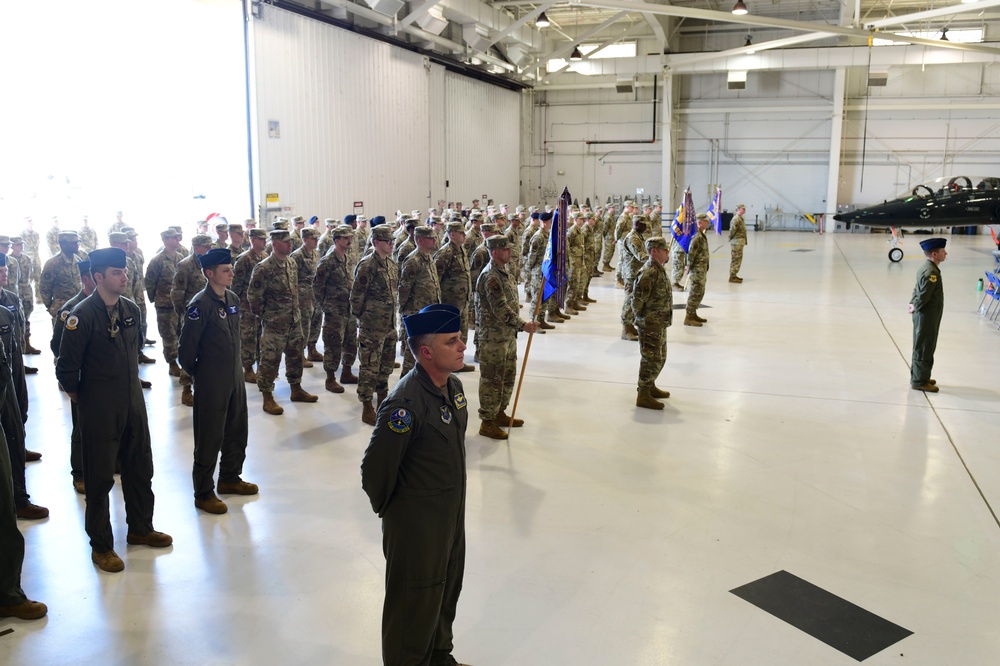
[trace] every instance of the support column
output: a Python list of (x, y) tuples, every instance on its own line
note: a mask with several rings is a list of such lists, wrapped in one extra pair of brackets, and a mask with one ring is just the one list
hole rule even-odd
[(662, 142), (661, 193), (664, 213), (672, 216), (678, 202), (674, 200), (674, 174), (676, 161), (674, 141), (674, 99), (673, 74), (666, 68), (663, 73), (661, 138)]
[(843, 128), (845, 120), (844, 115), (846, 88), (846, 68), (840, 67), (835, 70), (835, 76), (833, 96), (833, 112), (831, 122), (831, 133), (829, 157), (829, 165), (826, 202), (825, 231), (832, 234), (836, 225), (833, 216), (837, 211), (841, 166)]

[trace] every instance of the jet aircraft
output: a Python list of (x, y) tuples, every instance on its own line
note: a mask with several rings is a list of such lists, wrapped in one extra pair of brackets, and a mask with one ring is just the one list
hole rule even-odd
[(835, 215), (834, 220), (844, 222), (890, 228), (893, 237), (890, 243), (889, 259), (893, 262), (902, 260), (903, 252), (899, 245), (899, 230), (907, 228), (947, 227), (1000, 224), (1000, 178), (956, 176), (942, 178), (920, 185), (892, 200), (869, 207)]

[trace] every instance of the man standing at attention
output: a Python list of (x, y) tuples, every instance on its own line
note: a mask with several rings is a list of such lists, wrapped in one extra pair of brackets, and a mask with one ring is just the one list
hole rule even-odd
[(747, 232), (745, 222), (743, 216), (746, 210), (744, 204), (741, 203), (736, 205), (736, 213), (731, 222), (730, 230), (731, 258), (730, 275), (729, 282), (734, 283), (742, 283), (743, 279), (737, 276), (742, 265), (743, 253), (747, 240)]
[(240, 341), (239, 297), (228, 289), (233, 279), (231, 250), (227, 248), (215, 248), (197, 258), (209, 283), (188, 302), (179, 343), (179, 360), (182, 367), (194, 380), (194, 456), (193, 475), (195, 506), (208, 513), (220, 514), (227, 513), (228, 507), (214, 492), (214, 471), (221, 452), (218, 492), (222, 494), (255, 495), (258, 491), (257, 485), (243, 481), (240, 477), (245, 459), (248, 436), (247, 396), (242, 373)]
[[(383, 550), (386, 560), (385, 597), (382, 621), (382, 652), (385, 665), (458, 665), (453, 656), (453, 625), (463, 581), (466, 546), (465, 537), (466, 465), (465, 435), (468, 419), (467, 401), (461, 381), (452, 374), (463, 368), (465, 347), (460, 334), (460, 311), (453, 306), (436, 303), (404, 319), (407, 340), (418, 365), (402, 378), (380, 408), (376, 425), (362, 463), (362, 485), (374, 510), (382, 520)], [(384, 242), (391, 250), (391, 240)]]
[(702, 213), (697, 215), (697, 230), (691, 240), (688, 252), (688, 266), (690, 287), (686, 309), (686, 314), (684, 325), (700, 327), (709, 320), (697, 315), (697, 309), (700, 305), (704, 296), (709, 265), (709, 249), (705, 231), (710, 224), (707, 215)]
[(184, 257), (179, 251), (180, 235), (175, 229), (170, 228), (160, 233), (163, 248), (150, 261), (145, 273), (144, 284), (146, 292), (156, 311), (157, 324), (165, 360), (168, 364), (170, 376), (180, 377), (180, 368), (177, 364), (177, 340), (179, 332), (179, 320), (171, 298), (174, 278), (178, 264)]
[(172, 537), (153, 529), (154, 496), (151, 487), (153, 464), (147, 414), (138, 374), (138, 353), (142, 344), (138, 306), (122, 297), (128, 288), (125, 251), (115, 248), (103, 248), (90, 253), (91, 270), (96, 286), (95, 292), (81, 302), (66, 319), (56, 367), (57, 379), (69, 398), (78, 403), (86, 502), (85, 525), (92, 548), (92, 561), (104, 571), (117, 572), (124, 570), (124, 563), (114, 551), (114, 539), (110, 519), (109, 494), (113, 486), (116, 462), (120, 464), (128, 528), (127, 543), (161, 548), (172, 545)]
[(908, 310), (912, 314), (913, 326), (913, 347), (911, 365), (911, 387), (915, 390), (934, 393), (939, 391), (936, 381), (931, 378), (934, 356), (944, 304), (943, 285), (939, 266), (947, 257), (946, 245), (947, 238), (932, 238), (920, 242), (920, 246), (928, 260), (920, 268)]
[[(428, 226), (420, 226), (415, 229), (414, 236), (417, 248), (404, 259), (401, 266), (397, 289), (400, 316), (404, 318), (419, 311), (424, 307), (441, 301), (440, 281), (435, 262), (432, 258), (437, 242), (434, 230)], [(415, 364), (415, 359), (408, 346), (404, 346), (401, 374), (405, 375)]]
[(670, 256), (666, 239), (662, 235), (645, 240), (648, 259), (639, 271), (633, 287), (630, 302), (638, 335), (641, 357), (639, 372), (636, 406), (660, 411), (664, 405), (656, 398), (669, 398), (670, 393), (656, 387), (655, 382), (665, 363), (667, 350), (666, 341), (666, 328), (672, 324), (672, 291), (669, 279), (663, 266)]

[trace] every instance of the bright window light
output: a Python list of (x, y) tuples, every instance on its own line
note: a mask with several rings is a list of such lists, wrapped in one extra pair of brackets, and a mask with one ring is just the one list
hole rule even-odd
[[(983, 41), (983, 29), (950, 29), (946, 32), (948, 41), (962, 43), (979, 43)], [(941, 35), (941, 29), (935, 30), (903, 31), (894, 34), (902, 36), (909, 36), (926, 39), (939, 39)], [(876, 37), (873, 42), (874, 45), (900, 45), (904, 43), (897, 42)]]

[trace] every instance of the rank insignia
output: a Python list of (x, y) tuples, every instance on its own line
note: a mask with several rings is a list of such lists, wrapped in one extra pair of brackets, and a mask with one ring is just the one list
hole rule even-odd
[(135, 325), (135, 321), (134, 317), (128, 317), (123, 320), (124, 327), (130, 327)]
[(11, 332), (11, 326), (6, 324), (2, 325), (0, 325), (0, 334), (7, 334)]
[(466, 408), (467, 406), (467, 400), (463, 393), (459, 393), (455, 394), (454, 399), (455, 406), (459, 409)]
[(76, 331), (79, 323), (79, 317), (75, 315), (70, 315), (66, 320), (65, 325), (65, 329), (69, 331)]
[(408, 410), (400, 408), (393, 411), (390, 415), (388, 422), (388, 427), (394, 432), (402, 434), (410, 431), (412, 422), (412, 415)]
[(441, 421), (445, 424), (450, 424), (452, 420), (453, 416), (450, 407), (446, 405), (440, 407)]
[(226, 308), (223, 307), (218, 309), (218, 314), (221, 319), (225, 319), (227, 317), (227, 313)]
[(188, 320), (196, 321), (200, 319), (200, 309), (196, 306), (188, 307), (187, 316)]

